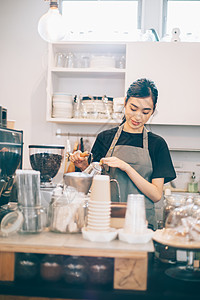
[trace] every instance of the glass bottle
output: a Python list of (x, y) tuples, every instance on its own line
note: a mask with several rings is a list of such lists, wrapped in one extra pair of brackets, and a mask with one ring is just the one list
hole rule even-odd
[(191, 180), (188, 184), (188, 192), (194, 193), (198, 193), (198, 182), (194, 179), (196, 179), (195, 172), (192, 172)]
[(80, 118), (81, 116), (81, 108), (80, 97), (76, 97), (78, 96), (76, 94), (74, 98), (73, 109), (73, 117), (76, 118)]

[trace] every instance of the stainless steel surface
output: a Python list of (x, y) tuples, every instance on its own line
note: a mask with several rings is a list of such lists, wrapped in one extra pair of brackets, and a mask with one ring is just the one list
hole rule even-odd
[(65, 173), (63, 176), (64, 184), (68, 186), (71, 186), (77, 189), (79, 191), (77, 192), (82, 192), (86, 194), (89, 192), (90, 187), (92, 183), (93, 175), (85, 173), (86, 172), (72, 172), (70, 173)]

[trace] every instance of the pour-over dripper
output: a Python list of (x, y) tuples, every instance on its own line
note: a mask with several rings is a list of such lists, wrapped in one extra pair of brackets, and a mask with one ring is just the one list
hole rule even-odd
[(93, 175), (82, 172), (71, 172), (69, 173), (65, 173), (63, 177), (64, 183), (66, 186), (70, 186), (76, 188), (77, 191), (80, 192), (81, 192), (87, 195), (91, 186), (93, 178)]
[(52, 145), (29, 145), (30, 162), (33, 170), (40, 171), (40, 175), (41, 185), (45, 187), (49, 187), (52, 186), (52, 180), (57, 174), (60, 168), (63, 157), (64, 151), (64, 146)]

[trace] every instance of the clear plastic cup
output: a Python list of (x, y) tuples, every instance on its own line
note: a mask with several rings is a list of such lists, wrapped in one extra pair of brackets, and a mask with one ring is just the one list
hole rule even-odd
[(129, 233), (140, 233), (144, 232), (147, 228), (146, 218), (145, 203), (144, 196), (140, 194), (130, 194), (128, 195), (127, 204), (127, 208), (125, 218), (124, 228), (124, 232)]

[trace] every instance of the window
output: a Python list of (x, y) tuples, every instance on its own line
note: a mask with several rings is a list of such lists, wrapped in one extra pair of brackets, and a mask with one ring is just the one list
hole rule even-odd
[(181, 32), (181, 40), (189, 41), (190, 40), (192, 41), (199, 40), (200, 28), (200, 1), (194, 0), (186, 1), (168, 0), (167, 3), (167, 11), (166, 32), (167, 34), (171, 35), (173, 27), (174, 28), (179, 28)]
[(141, 0), (117, 1), (81, 1), (73, 0), (75, 1), (62, 0), (62, 12), (65, 22), (67, 36), (69, 40), (114, 41), (126, 41), (137, 40), (138, 30), (136, 29), (140, 28)]

